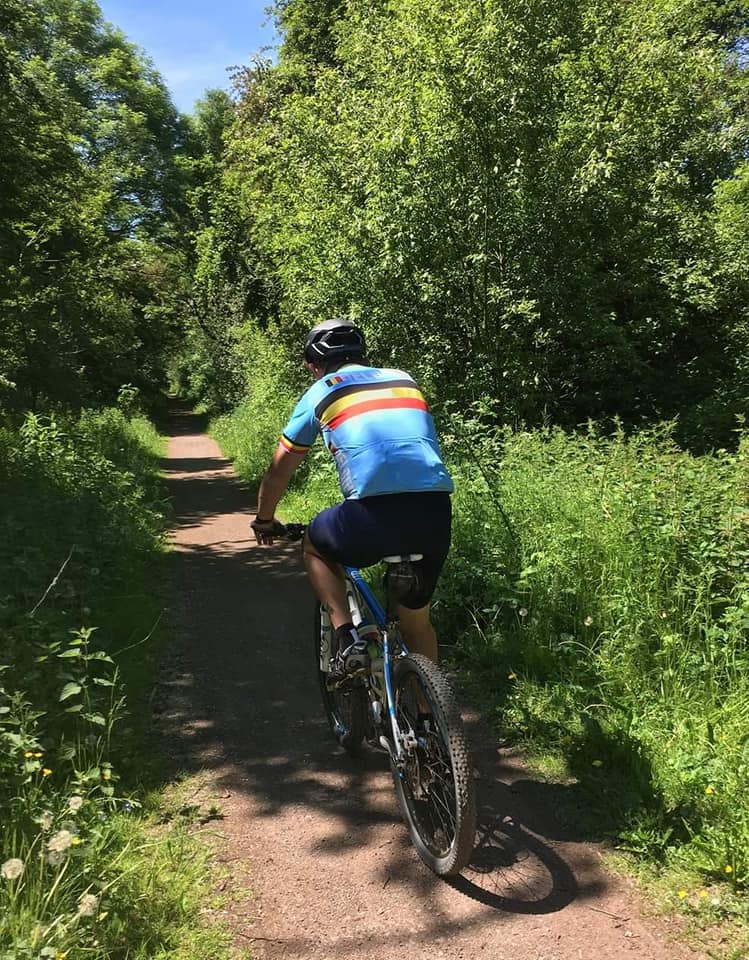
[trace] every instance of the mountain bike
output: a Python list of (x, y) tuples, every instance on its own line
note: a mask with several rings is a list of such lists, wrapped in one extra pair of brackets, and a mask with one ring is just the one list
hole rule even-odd
[[(357, 569), (345, 567), (347, 597), (353, 625), (368, 644), (369, 669), (352, 676), (331, 673), (333, 632), (328, 613), (318, 604), (314, 628), (315, 665), (325, 712), (333, 735), (349, 754), (356, 755), (365, 743), (388, 754), (400, 809), (417, 852), (426, 865), (440, 876), (454, 876), (467, 865), (473, 850), (476, 826), (476, 805), (472, 763), (456, 697), (446, 674), (427, 657), (409, 653), (398, 626), (397, 605), (412, 587), (418, 574), (413, 565), (422, 556), (416, 555), (384, 557), (385, 607), (381, 605), (373, 590)], [(293, 523), (286, 526), (286, 539), (300, 540), (307, 526)]]

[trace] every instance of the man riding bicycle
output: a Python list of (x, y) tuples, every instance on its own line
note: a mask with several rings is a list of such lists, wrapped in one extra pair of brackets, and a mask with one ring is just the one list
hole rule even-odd
[(367, 567), (390, 555), (423, 554), (423, 559), (415, 563), (417, 582), (397, 607), (402, 631), (409, 650), (437, 661), (437, 642), (428, 607), (450, 545), (452, 480), (442, 459), (432, 418), (416, 382), (404, 371), (371, 367), (365, 362), (365, 340), (361, 329), (345, 321), (329, 320), (314, 327), (307, 336), (303, 358), (315, 381), (298, 402), (282, 434), (278, 447), (260, 486), (256, 519), (251, 523), (260, 544), (270, 544), (284, 531), (274, 512), (296, 468), (319, 432), (335, 459), (344, 502), (322, 511), (310, 522), (303, 544), (305, 565), (314, 590), (329, 614), (334, 631), (334, 672), (352, 672), (367, 666), (366, 642), (356, 632), (347, 603), (342, 566)]

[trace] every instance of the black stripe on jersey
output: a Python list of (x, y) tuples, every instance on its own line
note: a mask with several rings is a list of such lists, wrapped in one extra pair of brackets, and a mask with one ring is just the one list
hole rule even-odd
[(371, 390), (388, 389), (402, 387), (413, 389), (418, 389), (417, 384), (411, 379), (393, 379), (359, 383), (343, 386), (330, 392), (323, 399), (315, 408), (315, 417), (320, 420), (326, 409), (333, 403), (350, 394)]

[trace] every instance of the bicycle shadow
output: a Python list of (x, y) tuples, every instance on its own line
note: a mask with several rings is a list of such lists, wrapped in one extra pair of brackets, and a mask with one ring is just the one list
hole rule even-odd
[[(584, 853), (577, 850), (575, 868), (579, 873), (579, 880), (568, 860), (554, 849), (555, 838), (568, 833), (556, 822), (552, 810), (556, 803), (551, 796), (569, 789), (562, 785), (523, 780), (506, 783), (500, 778), (510, 771), (500, 763), (489, 764), (481, 748), (475, 753), (481, 769), (477, 783), (478, 820), (474, 850), (469, 863), (458, 877), (444, 878), (445, 883), (458, 893), (498, 912), (523, 915), (543, 915), (560, 911), (580, 897), (590, 897), (603, 890), (604, 883), (588, 875), (591, 864)], [(386, 753), (368, 749), (356, 758), (346, 758), (341, 750), (340, 762), (351, 767), (360, 777), (389, 771), (390, 763)], [(405, 832), (400, 841), (404, 849), (409, 845)], [(425, 882), (434, 882), (438, 879), (429, 872)], [(413, 861), (406, 857), (408, 873), (412, 871)], [(550, 809), (538, 810), (539, 803), (543, 806), (548, 803)], [(328, 853), (336, 842), (326, 844)], [(390, 879), (391, 863), (385, 881)], [(538, 834), (528, 824), (532, 822)], [(530, 799), (532, 806), (525, 806)]]
[(578, 885), (570, 866), (545, 842), (499, 811), (484, 807), (480, 810), (475, 847), (470, 862), (461, 875), (447, 881), (456, 891), (488, 907), (507, 913), (541, 915), (559, 911), (575, 900), (578, 895)]

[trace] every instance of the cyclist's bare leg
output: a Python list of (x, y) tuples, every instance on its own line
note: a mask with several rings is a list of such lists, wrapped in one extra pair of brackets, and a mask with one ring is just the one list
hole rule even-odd
[(312, 544), (306, 534), (303, 541), (303, 552), (306, 569), (313, 588), (323, 606), (329, 611), (331, 622), (334, 629), (352, 620), (347, 601), (343, 568), (339, 564), (324, 557)]
[(416, 609), (412, 609), (399, 605), (397, 609), (401, 630), (409, 652), (421, 654), (436, 663), (438, 658), (438, 644), (435, 631), (430, 619), (430, 609), (429, 605)]

